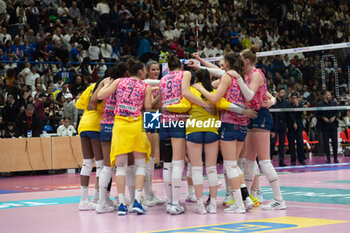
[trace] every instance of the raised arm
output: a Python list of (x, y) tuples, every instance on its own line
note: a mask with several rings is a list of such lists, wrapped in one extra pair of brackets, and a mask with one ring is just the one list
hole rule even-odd
[(193, 53), (193, 55), (192, 56), (197, 60), (204, 66), (210, 68), (219, 69), (216, 65), (201, 58), (198, 54), (199, 53)]
[(252, 75), (252, 77), (249, 87), (246, 85), (242, 77), (235, 71), (229, 71), (230, 75), (231, 75), (235, 78), (236, 78), (242, 93), (246, 100), (248, 101), (252, 100), (255, 94), (259, 87), (263, 85), (264, 81), (263, 82), (263, 78), (260, 73), (256, 72)]
[(110, 80), (106, 83), (105, 84), (102, 88), (98, 93), (97, 95), (97, 99), (102, 100), (106, 98), (115, 92), (119, 82), (119, 79), (115, 80)]
[(226, 73), (222, 78), (222, 79), (217, 90), (214, 94), (212, 94), (205, 89), (202, 85), (198, 84), (192, 85), (199, 91), (200, 91), (203, 96), (212, 103), (215, 104), (224, 96), (227, 90), (231, 84), (231, 79)]

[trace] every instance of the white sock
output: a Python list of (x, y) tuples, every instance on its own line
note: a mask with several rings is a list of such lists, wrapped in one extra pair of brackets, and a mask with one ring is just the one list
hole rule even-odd
[(252, 198), (257, 198), (257, 190), (251, 190), (250, 194), (254, 197)]
[(163, 172), (163, 178), (164, 186), (168, 202), (168, 203), (172, 203), (172, 185), (171, 181), (172, 169), (172, 163), (164, 163)]
[(86, 186), (81, 186), (81, 191), (82, 195), (81, 200), (84, 201), (88, 201), (89, 200), (88, 191), (88, 187)]
[(224, 172), (224, 175), (226, 187), (226, 195), (231, 194), (229, 193), (233, 193), (232, 192), (229, 179), (228, 178), (226, 172)]
[(131, 204), (132, 203), (134, 202), (135, 192), (135, 182), (136, 170), (136, 166), (134, 165), (130, 165), (132, 166), (128, 166), (126, 176), (126, 184), (128, 188)]
[(105, 202), (107, 197), (110, 197), (108, 196), (107, 195), (107, 190), (108, 184), (111, 178), (112, 174), (112, 168), (107, 166), (104, 166), (101, 172), (99, 179), (99, 197), (100, 203)]
[(188, 195), (195, 193), (194, 192), (194, 186), (192, 186), (188, 185)]
[(179, 203), (180, 196), (181, 192), (181, 189), (182, 175), (184, 167), (184, 161), (182, 160), (174, 160), (176, 161), (172, 161), (172, 204), (174, 205), (178, 205)]
[(135, 189), (135, 200), (140, 203), (141, 203), (142, 190), (138, 189)]
[(122, 194), (118, 194), (119, 203), (122, 204), (124, 204), (126, 207), (125, 193), (120, 193)]
[(214, 198), (210, 197), (210, 203), (216, 203), (216, 198)]
[(274, 199), (278, 201), (282, 201), (283, 199), (280, 189), (278, 177), (275, 169), (272, 164), (270, 160), (264, 160), (259, 162), (262, 170), (264, 174), (268, 180), (271, 186), (273, 192), (274, 198)]
[(241, 207), (244, 206), (242, 197), (241, 192), (241, 190), (239, 189), (234, 189), (236, 190), (232, 190), (233, 196), (235, 199), (235, 203), (239, 206)]
[(197, 198), (197, 204), (203, 204), (203, 198), (201, 197), (202, 198)]
[(155, 158), (150, 157), (149, 160), (149, 161), (146, 165), (146, 173), (145, 178), (144, 189), (145, 195), (150, 195), (152, 191), (152, 184), (153, 174)]

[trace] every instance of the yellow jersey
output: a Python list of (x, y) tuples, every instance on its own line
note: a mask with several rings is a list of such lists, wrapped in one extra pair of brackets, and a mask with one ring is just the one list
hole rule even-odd
[[(218, 109), (216, 114), (212, 115), (205, 110), (204, 108), (193, 103), (184, 98), (183, 98), (179, 104), (171, 105), (168, 106), (168, 110), (172, 112), (182, 113), (184, 112), (188, 112), (190, 116), (187, 120), (186, 125), (186, 135), (191, 133), (198, 132), (212, 132), (218, 134), (218, 128), (219, 116)], [(225, 98), (221, 98), (217, 104), (215, 108), (223, 110), (228, 110), (228, 108), (231, 103), (226, 100)], [(192, 94), (206, 102), (211, 103), (207, 100), (202, 98), (201, 94), (198, 90), (193, 87), (189, 87)], [(216, 90), (214, 90), (210, 93), (214, 94)]]
[(90, 99), (93, 93), (93, 90), (96, 84), (92, 84), (85, 90), (77, 101), (75, 106), (79, 109), (83, 109), (85, 111), (84, 112), (79, 124), (78, 129), (79, 134), (84, 131), (89, 131), (100, 132), (100, 122), (104, 108), (104, 101), (100, 102), (97, 103), (97, 107), (96, 110), (90, 110), (92, 111), (87, 110), (88, 104), (89, 106)]

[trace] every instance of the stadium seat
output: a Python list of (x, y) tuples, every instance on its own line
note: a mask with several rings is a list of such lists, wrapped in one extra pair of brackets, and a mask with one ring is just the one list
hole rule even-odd
[(303, 132), (303, 140), (310, 158), (311, 160), (312, 156), (312, 152), (315, 146), (315, 144), (317, 144), (320, 142), (316, 140), (317, 141), (310, 141), (310, 140), (306, 132), (304, 130)]

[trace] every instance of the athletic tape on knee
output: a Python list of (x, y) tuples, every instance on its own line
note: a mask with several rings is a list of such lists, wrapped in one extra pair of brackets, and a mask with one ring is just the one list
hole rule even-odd
[(187, 176), (188, 178), (192, 178), (192, 167), (191, 163), (188, 163), (187, 166)]
[(93, 168), (93, 159), (83, 159), (83, 165), (81, 170), (80, 175), (85, 176), (90, 176), (91, 173)]
[(145, 171), (146, 164), (145, 159), (135, 159), (136, 173), (136, 175), (141, 175), (145, 176), (145, 175), (146, 169)]
[(239, 176), (237, 169), (236, 170), (237, 165), (237, 161), (232, 161), (224, 160), (224, 166), (226, 170), (227, 176), (230, 179), (235, 178)]
[(278, 180), (278, 177), (276, 171), (271, 162), (271, 160), (262, 160), (264, 161), (260, 161), (259, 163), (264, 174), (270, 183), (274, 182), (274, 181)]
[(99, 177), (104, 166), (104, 160), (97, 160), (96, 163), (96, 177)]
[(212, 166), (210, 167), (206, 167), (206, 171), (208, 183), (209, 187), (217, 186), (218, 185), (218, 181), (217, 170), (216, 166)]
[(193, 185), (202, 185), (203, 183), (203, 167), (199, 166), (193, 166), (191, 170), (192, 170), (192, 175)]
[(245, 161), (245, 167), (244, 172), (245, 180), (247, 181), (251, 181), (251, 183), (254, 179), (255, 173), (256, 173), (255, 166), (255, 162), (247, 159)]

